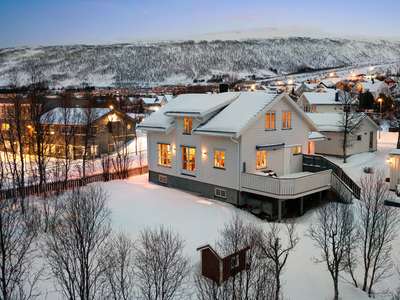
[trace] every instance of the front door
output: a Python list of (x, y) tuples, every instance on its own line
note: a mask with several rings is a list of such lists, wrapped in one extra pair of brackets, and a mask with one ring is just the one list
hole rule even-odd
[(291, 160), (292, 148), (290, 147), (285, 147), (284, 150), (284, 166), (283, 171), (284, 175), (290, 174), (290, 166)]
[(373, 143), (374, 133), (372, 132), (370, 132), (369, 146), (370, 150), (373, 150)]

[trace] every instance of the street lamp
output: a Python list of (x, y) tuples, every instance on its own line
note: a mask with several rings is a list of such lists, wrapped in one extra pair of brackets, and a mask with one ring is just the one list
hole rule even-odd
[(380, 102), (380, 116), (382, 116), (382, 98), (377, 99), (378, 102)]

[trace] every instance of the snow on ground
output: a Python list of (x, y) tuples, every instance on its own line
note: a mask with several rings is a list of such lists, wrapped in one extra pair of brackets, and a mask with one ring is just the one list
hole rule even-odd
[[(257, 218), (251, 214), (225, 203), (201, 197), (182, 191), (162, 186), (148, 182), (148, 174), (122, 180), (103, 183), (110, 195), (109, 205), (112, 210), (113, 227), (115, 231), (125, 230), (135, 238), (139, 235), (141, 229), (145, 227), (152, 227), (161, 224), (177, 231), (186, 238), (186, 252), (191, 258), (194, 264), (200, 261), (200, 253), (195, 250), (200, 246), (207, 244), (214, 246), (219, 237), (219, 231), (237, 213), (247, 222), (257, 222), (267, 229), (268, 223)], [(303, 216), (296, 219), (297, 227), (297, 232), (301, 238), (294, 252), (289, 255), (286, 271), (283, 276), (284, 285), (283, 290), (285, 299), (308, 300), (333, 299), (333, 287), (332, 280), (324, 264), (315, 265), (312, 261), (311, 257), (319, 257), (319, 250), (315, 249), (313, 241), (304, 234), (315, 217), (315, 209), (308, 212)], [(338, 158), (330, 158), (345, 169), (353, 178), (360, 175), (364, 166), (371, 166), (375, 168), (384, 168), (388, 172), (388, 166), (385, 161), (388, 156), (389, 151), (395, 148), (397, 137), (395, 133), (382, 132), (381, 137), (378, 142), (378, 151), (374, 153), (367, 153), (350, 156), (348, 164), (343, 164)], [(369, 299), (365, 293), (348, 282), (349, 277), (344, 274), (344, 279), (340, 279), (339, 290), (341, 299)], [(386, 289), (393, 291), (399, 285), (399, 278), (393, 268), (393, 275), (375, 286), (375, 292), (380, 292)], [(398, 239), (394, 244), (393, 255), (397, 258), (400, 254), (400, 243)], [(360, 282), (362, 277), (360, 267), (356, 275)], [(389, 299), (379, 294), (376, 299)]]

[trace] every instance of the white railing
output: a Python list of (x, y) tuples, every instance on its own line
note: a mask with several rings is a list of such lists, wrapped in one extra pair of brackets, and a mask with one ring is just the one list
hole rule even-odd
[(348, 203), (352, 203), (353, 193), (351, 189), (334, 173), (332, 173), (332, 189), (334, 189), (342, 199), (344, 202)]
[(280, 196), (294, 196), (313, 191), (324, 188), (330, 188), (332, 181), (332, 171), (330, 170), (323, 171), (300, 177), (296, 178), (279, 178), (260, 175), (246, 173), (242, 173), (242, 188), (254, 191), (262, 192), (268, 194)]

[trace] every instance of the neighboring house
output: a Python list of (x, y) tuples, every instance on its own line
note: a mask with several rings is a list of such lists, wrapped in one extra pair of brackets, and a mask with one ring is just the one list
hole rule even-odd
[[(324, 155), (328, 155), (342, 157), (343, 155), (343, 151), (341, 145), (342, 135), (340, 126), (338, 125), (343, 114), (333, 113), (309, 113), (308, 115), (320, 129), (320, 133), (326, 137), (326, 140), (315, 141), (315, 153)], [(355, 128), (350, 131), (355, 137), (355, 141), (353, 147), (347, 149), (347, 156), (360, 153), (376, 151), (377, 149), (377, 132), (380, 128), (374, 121), (365, 114), (360, 113)]]
[(196, 249), (197, 251), (201, 251), (201, 272), (202, 276), (209, 278), (213, 281), (218, 285), (220, 285), (231, 277), (245, 270), (246, 268), (246, 253), (250, 248), (249, 246), (225, 257), (221, 258), (219, 254), (209, 245), (205, 245)]
[(326, 136), (325, 136), (318, 132), (310, 132), (309, 135), (309, 139), (308, 154), (315, 154), (315, 143), (319, 141), (323, 141), (326, 140)]
[(144, 107), (148, 108), (153, 107), (161, 107), (162, 105), (162, 101), (163, 99), (156, 96), (155, 96), (151, 98), (144, 97), (140, 98), (141, 102), (142, 100), (143, 102)]
[[(319, 89), (315, 92), (307, 92), (303, 93), (298, 102), (299, 107), (305, 112), (312, 113), (340, 113), (341, 111), (340, 105), (342, 105), (341, 98), (344, 97), (344, 93), (348, 94), (347, 96), (350, 97), (348, 93), (342, 90), (324, 89)], [(355, 109), (356, 101), (353, 101), (352, 104)]]
[(90, 136), (88, 148), (86, 151), (89, 157), (97, 157), (103, 154), (116, 152), (114, 151), (127, 142), (135, 138), (135, 120), (129, 116), (116, 110), (111, 110), (107, 108), (92, 108), (93, 116), (89, 124), (85, 120), (85, 108), (57, 108), (43, 115), (42, 120), (42, 124), (48, 124), (48, 129), (50, 134), (54, 135), (54, 141), (50, 148), (50, 155), (58, 157), (65, 156), (65, 136), (71, 136), (71, 140), (69, 144), (69, 151), (72, 159), (81, 158), (84, 150), (85, 132), (85, 127), (90, 126)]
[(298, 87), (296, 91), (297, 91), (297, 95), (300, 97), (305, 92), (310, 92), (314, 91), (317, 87), (320, 87), (320, 83), (304, 83), (299, 86), (301, 87)]
[(389, 87), (393, 85), (395, 85), (399, 83), (400, 83), (400, 79), (399, 77), (389, 76), (382, 82), (385, 82)]
[(373, 80), (368, 79), (364, 82), (358, 82), (351, 91), (352, 95), (357, 95), (361, 92), (363, 93), (367, 91), (368, 91), (374, 96), (375, 100), (378, 99), (380, 94), (384, 94), (389, 97), (391, 93), (389, 86), (385, 83), (381, 81), (377, 80), (371, 81)]
[(396, 190), (397, 194), (400, 190), (396, 187), (400, 184), (400, 149), (394, 149), (388, 153), (390, 158), (388, 162), (390, 163), (390, 180), (389, 189), (392, 190)]
[[(272, 211), (268, 212), (271, 216), (280, 218), (284, 201), (301, 197), (328, 189), (332, 186), (330, 171), (322, 174), (302, 173), (303, 167), (302, 152), (308, 153), (309, 139), (309, 131), (320, 131), (315, 124), (297, 105), (287, 94), (275, 95), (261, 91), (232, 93), (234, 92), (215, 94), (187, 94), (176, 97), (158, 111), (151, 115), (138, 125), (138, 129), (146, 130), (148, 134), (148, 149), (149, 181), (202, 194), (207, 197), (222, 200), (238, 205), (249, 203), (251, 199), (261, 199), (272, 203)], [(278, 177), (264, 176), (271, 173)]]

